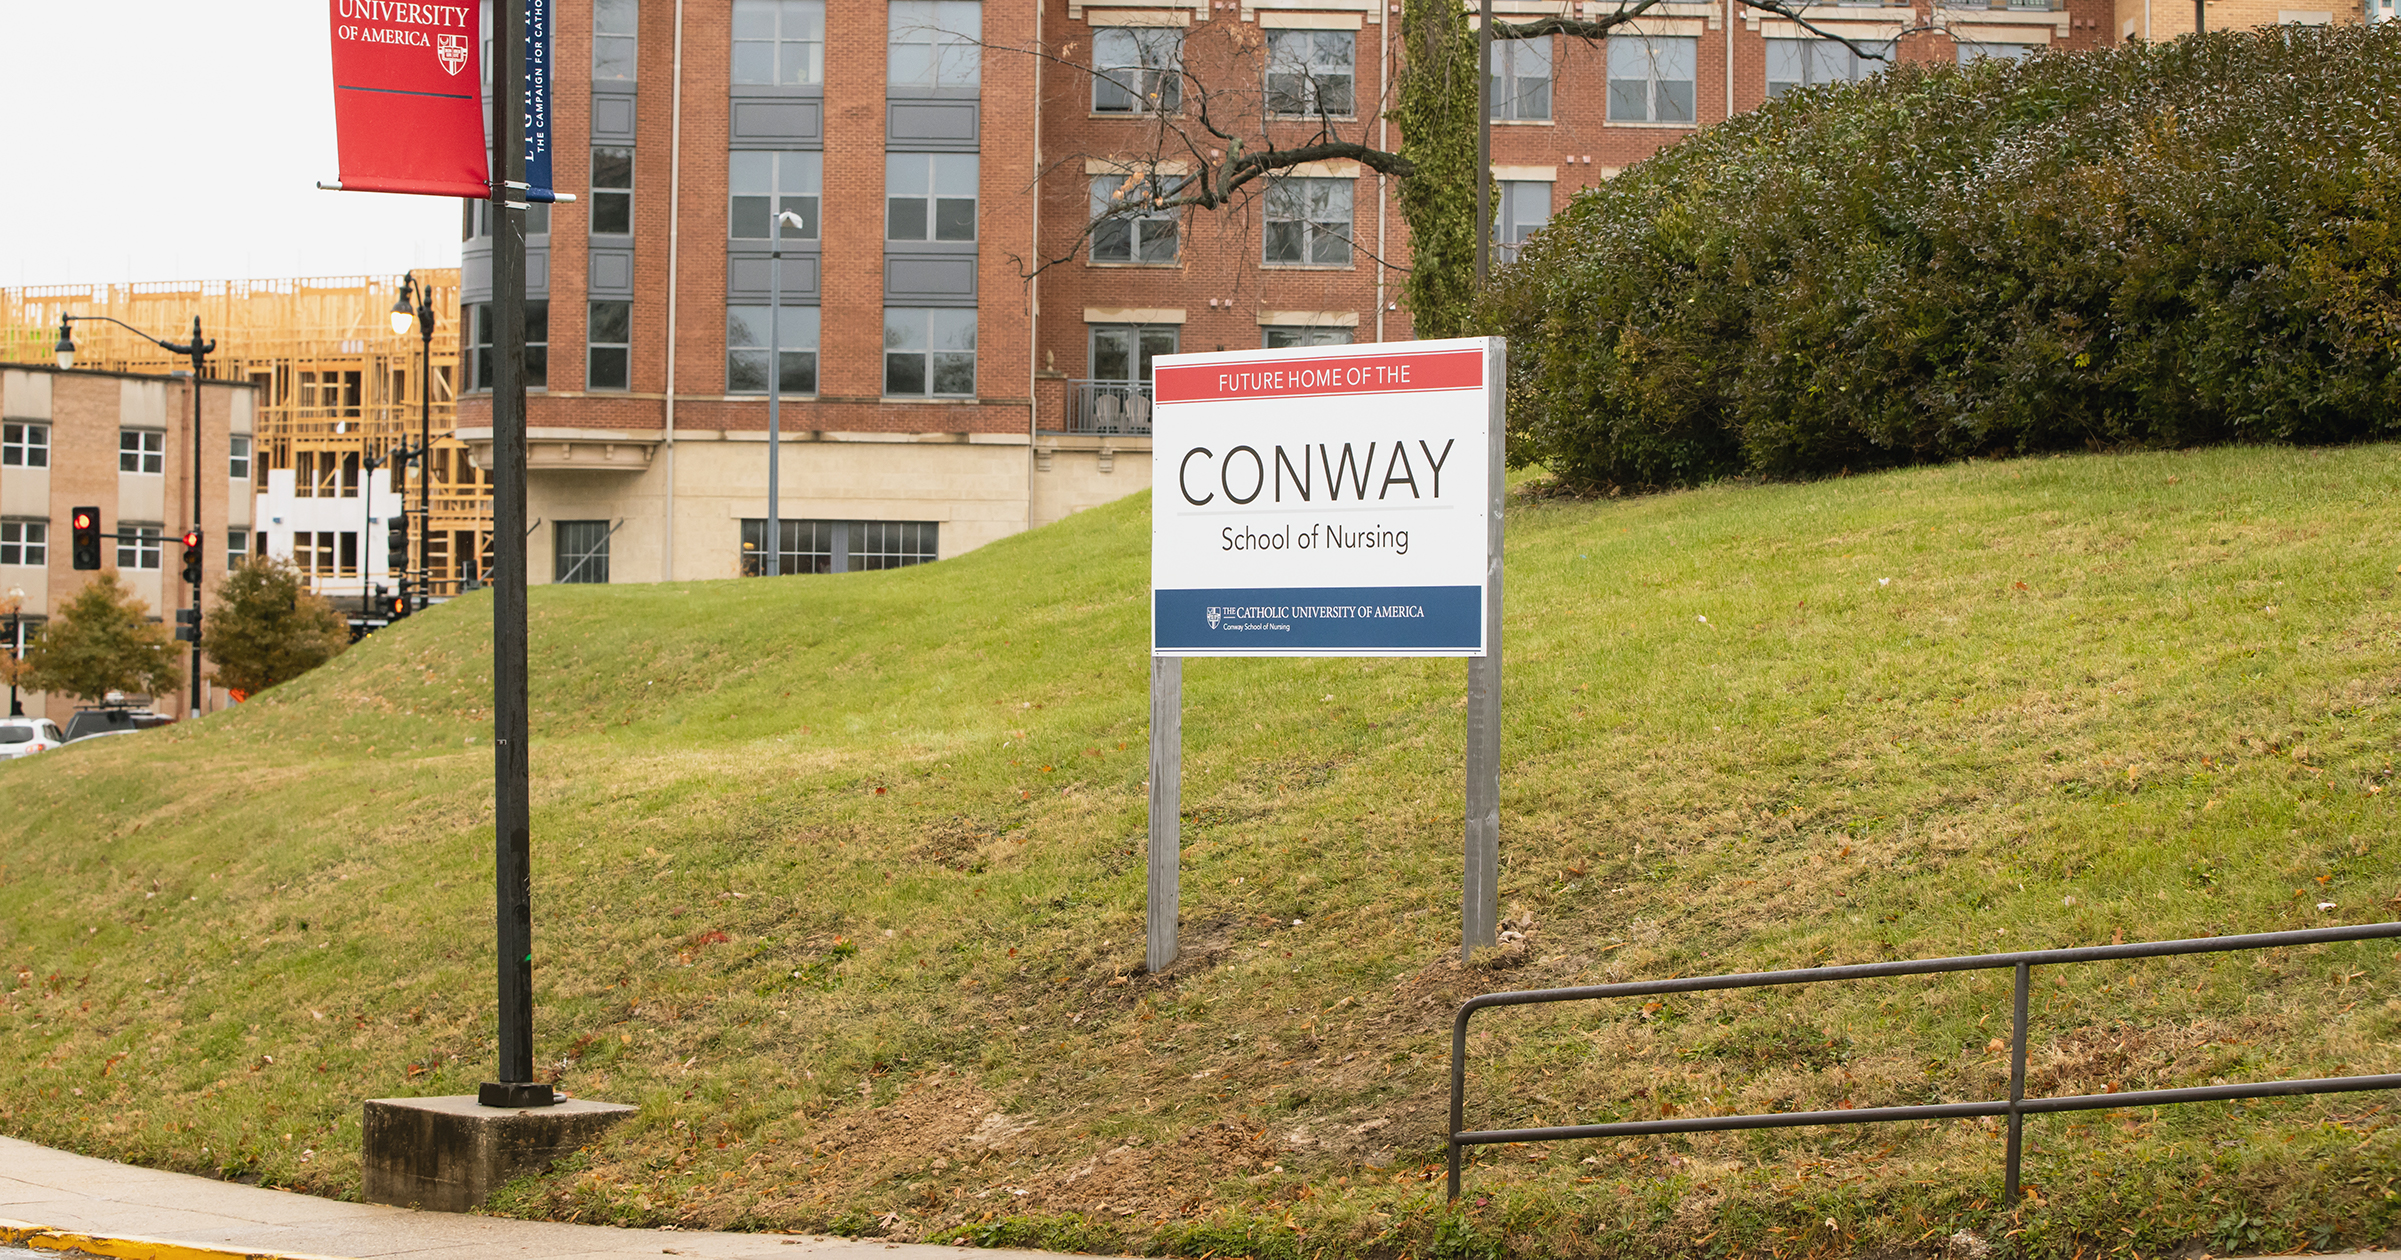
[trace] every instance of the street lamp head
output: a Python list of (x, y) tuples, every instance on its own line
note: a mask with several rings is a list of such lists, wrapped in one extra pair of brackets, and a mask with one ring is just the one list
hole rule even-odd
[(54, 347), (54, 357), (59, 370), (72, 370), (76, 351), (71, 338), (71, 316), (62, 313), (58, 339)]
[(402, 288), (389, 312), (390, 327), (395, 335), (406, 334), (415, 316), (410, 299), (410, 290), (413, 285), (413, 273), (405, 277)]

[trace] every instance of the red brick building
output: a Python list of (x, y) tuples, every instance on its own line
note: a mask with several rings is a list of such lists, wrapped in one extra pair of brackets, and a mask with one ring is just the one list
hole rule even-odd
[[(1299, 168), (1237, 207), (1154, 217), (1087, 234), (1096, 204), (1190, 169), (1197, 106), (1289, 144), (1318, 127), (1388, 150), (1401, 138), (1380, 116), (1398, 56), (1398, 4), (1381, 0), (706, 0), (570, 0), (557, 9), (556, 180), (582, 200), (537, 210), (531, 223), (529, 481), (534, 581), (635, 581), (728, 577), (756, 567), (765, 539), (770, 214), (791, 211), (782, 262), (780, 571), (845, 571), (949, 556), (1149, 485), (1147, 360), (1159, 352), (1411, 336), (1398, 296), (1408, 243), (1391, 182), (1346, 161)], [(1580, 188), (1788, 87), (1874, 72), (1845, 47), (1728, 0), (1670, 0), (1601, 43), (1565, 38), (1505, 43), (1495, 95), (1496, 231), (1504, 246), (1542, 223)], [(1902, 56), (1944, 59), (2106, 43), (2114, 10), (2103, 0), (1816, 5), (1810, 20), (1861, 42), (1900, 39)], [(489, 242), (478, 207), (469, 212), (462, 299), (489, 301)], [(1496, 0), (1504, 17), (1607, 11), (1559, 0)], [(489, 449), (488, 397), (462, 399), (460, 437)], [(470, 323), (469, 390), (485, 383), (488, 332)]]

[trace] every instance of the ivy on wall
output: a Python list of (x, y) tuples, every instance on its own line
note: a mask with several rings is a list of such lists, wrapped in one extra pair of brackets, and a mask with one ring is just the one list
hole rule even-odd
[(1402, 63), (1397, 82), (1397, 106), (1389, 114), (1403, 132), (1399, 155), (1413, 166), (1413, 173), (1398, 182), (1398, 200), (1411, 237), (1411, 266), (1401, 291), (1412, 313), (1415, 336), (1425, 338), (1459, 336), (1468, 330), (1475, 302), (1477, 42), (1464, 7), (1453, 0), (1405, 0), (1402, 22)]

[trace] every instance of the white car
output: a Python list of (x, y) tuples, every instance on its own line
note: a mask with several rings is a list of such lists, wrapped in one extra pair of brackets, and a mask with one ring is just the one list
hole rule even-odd
[(63, 732), (49, 719), (14, 717), (0, 719), (0, 759), (13, 759), (56, 748), (66, 742)]

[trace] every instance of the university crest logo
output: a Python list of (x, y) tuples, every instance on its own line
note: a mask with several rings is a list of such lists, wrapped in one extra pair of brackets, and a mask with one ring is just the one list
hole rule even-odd
[(469, 49), (466, 36), (461, 34), (436, 34), (436, 55), (447, 73), (455, 75), (461, 71), (467, 58)]
[(1219, 628), (1221, 615), (1221, 609), (1216, 606), (1210, 606), (1207, 610), (1206, 618), (1210, 629), (1215, 630)]

